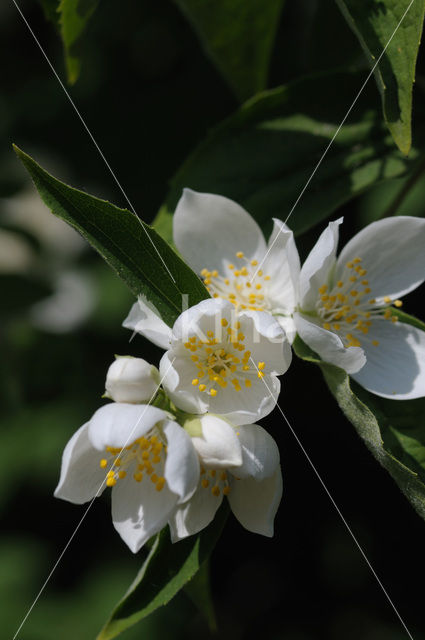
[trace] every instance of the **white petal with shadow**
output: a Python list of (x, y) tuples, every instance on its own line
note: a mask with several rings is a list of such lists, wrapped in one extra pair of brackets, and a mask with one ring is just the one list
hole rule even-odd
[(211, 523), (223, 499), (222, 493), (218, 496), (213, 495), (210, 488), (205, 488), (199, 486), (192, 498), (186, 503), (179, 506), (173, 513), (169, 520), (169, 523), (172, 541), (175, 542), (188, 536), (199, 532)]
[(202, 436), (198, 437), (192, 437), (193, 444), (203, 464), (212, 468), (225, 468), (242, 465), (242, 454), (241, 445), (237, 436), (234, 428), (227, 422), (214, 415), (208, 414), (200, 418), (202, 430)]
[(192, 361), (187, 356), (183, 357), (175, 357), (172, 349), (164, 354), (160, 362), (160, 375), (162, 380), (162, 384), (170, 399), (182, 410), (189, 413), (205, 413), (208, 409), (210, 397), (192, 385), (192, 380), (197, 376), (197, 370)]
[(129, 314), (123, 323), (123, 327), (130, 329), (144, 336), (154, 344), (164, 349), (168, 349), (170, 345), (171, 335), (171, 329), (162, 319), (157, 311), (153, 309), (151, 305), (145, 300), (143, 296), (139, 296), (138, 300), (132, 307)]
[(357, 257), (362, 259), (361, 266), (367, 270), (367, 277), (371, 291), (371, 296), (378, 299), (387, 296), (394, 298), (400, 297), (416, 288), (425, 280), (425, 219), (407, 216), (387, 218), (374, 222), (364, 228), (347, 243), (337, 261), (337, 277), (341, 273), (346, 263)]
[(183, 428), (176, 423), (171, 421), (166, 421), (163, 427), (164, 432), (167, 439), (167, 454), (165, 463), (164, 474), (168, 486), (171, 491), (179, 496), (179, 501), (184, 501), (190, 498), (196, 489), (199, 479), (199, 460), (194, 446), (190, 437)]
[(101, 456), (98, 450), (94, 448), (88, 437), (88, 431), (89, 423), (86, 423), (74, 434), (67, 444), (63, 453), (62, 460), (60, 479), (54, 493), (55, 497), (70, 501), (76, 504), (81, 504), (87, 502), (97, 495), (100, 495), (105, 487), (106, 470), (100, 468), (100, 464)]
[(209, 412), (219, 414), (233, 424), (238, 425), (248, 424), (261, 419), (270, 413), (275, 407), (280, 390), (280, 382), (277, 377), (265, 374), (264, 378), (259, 379), (256, 374), (249, 376), (252, 386), (248, 389), (244, 384), (244, 380), (241, 375), (241, 387), (240, 391), (236, 391), (231, 383), (226, 389), (220, 389), (216, 396), (209, 398)]
[[(267, 312), (243, 311), (239, 317), (241, 332), (247, 337), (245, 342), (247, 349), (251, 351), (251, 358), (256, 365), (260, 362), (265, 362), (265, 367), (264, 371), (271, 374), (281, 375), (285, 373), (289, 367), (292, 360), (292, 351), (285, 333), (277, 319)], [(254, 366), (250, 360), (247, 364)]]
[(342, 217), (336, 221), (330, 222), (327, 227), (322, 233), (304, 263), (300, 271), (299, 288), (299, 298), (301, 308), (308, 311), (313, 309), (318, 298), (318, 288), (324, 284), (327, 284), (330, 273), (335, 261), (339, 235), (339, 226), (342, 222)]
[(360, 370), (364, 365), (366, 361), (366, 357), (362, 348), (358, 347), (350, 347), (346, 348), (337, 334), (327, 330), (308, 320), (297, 312), (294, 316), (295, 323), (299, 334), (303, 341), (325, 361), (344, 369), (347, 373), (352, 374)]
[(177, 502), (177, 495), (171, 492), (166, 485), (161, 491), (157, 491), (154, 484), (146, 474), (141, 483), (135, 481), (132, 474), (128, 474), (124, 479), (120, 479), (112, 490), (112, 519), (115, 528), (133, 553), (137, 552), (149, 538), (164, 527)]
[(119, 448), (129, 445), (142, 436), (155, 426), (155, 424), (167, 418), (167, 414), (162, 410), (149, 405), (139, 405), (123, 403), (110, 403), (97, 410), (89, 422), (89, 437), (94, 447), (100, 451), (104, 450), (107, 446)]
[(236, 252), (243, 251), (248, 258), (261, 260), (266, 251), (266, 244), (260, 228), (251, 216), (237, 203), (223, 196), (206, 193), (199, 193), (185, 188), (183, 194), (178, 203), (173, 219), (173, 233), (175, 245), (189, 265), (198, 273), (205, 267), (223, 272), (228, 263), (234, 261)]
[(273, 219), (274, 227), (268, 243), (268, 251), (267, 256), (261, 266), (262, 272), (270, 277), (267, 288), (267, 298), (273, 309), (278, 308), (284, 313), (292, 313), (297, 302), (298, 294), (298, 282), (300, 270), (300, 262), (292, 231), (288, 228), (286, 224), (277, 219)]
[(276, 443), (272, 436), (259, 425), (253, 424), (241, 426), (239, 430), (239, 439), (242, 450), (243, 461), (240, 467), (232, 471), (237, 477), (243, 479), (251, 477), (259, 481), (271, 476), (275, 473), (280, 461), (279, 451)]
[(274, 533), (274, 520), (282, 495), (282, 476), (280, 466), (272, 476), (261, 481), (250, 478), (242, 480), (236, 480), (232, 482), (230, 493), (228, 497), (232, 511), (243, 527), (252, 532), (264, 535), (268, 537), (272, 537)]
[[(352, 376), (359, 384), (376, 395), (397, 400), (405, 400), (425, 396), (425, 332), (413, 326), (401, 322), (393, 323), (386, 319), (378, 320), (374, 319), (367, 335), (362, 338), (367, 359), (365, 366), (357, 373)], [(380, 342), (377, 346), (372, 345), (373, 340)]]

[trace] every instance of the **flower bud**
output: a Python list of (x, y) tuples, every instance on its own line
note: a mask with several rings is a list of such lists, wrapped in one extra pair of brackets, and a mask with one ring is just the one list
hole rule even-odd
[(142, 359), (129, 356), (117, 356), (115, 361), (111, 365), (108, 370), (105, 385), (106, 389), (105, 396), (116, 402), (127, 403), (139, 403), (148, 402), (158, 389), (158, 382), (159, 378), (157, 368)]

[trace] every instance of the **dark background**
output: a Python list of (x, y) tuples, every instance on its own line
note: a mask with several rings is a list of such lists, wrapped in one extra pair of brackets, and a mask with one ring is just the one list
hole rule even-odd
[[(139, 336), (129, 345), (130, 334), (120, 326), (134, 299), (94, 251), (79, 244), (58, 221), (53, 232), (25, 173), (10, 148), (13, 141), (63, 180), (124, 207), (125, 201), (11, 1), (0, 5), (0, 47), (2, 63), (0, 106), (0, 217), (1, 373), (0, 542), (0, 622), (3, 637), (11, 638), (86, 509), (53, 499), (63, 448), (71, 435), (101, 403), (105, 373), (115, 353), (138, 355), (157, 363), (161, 352)], [(281, 450), (285, 492), (276, 521), (276, 537), (267, 540), (244, 531), (231, 516), (212, 558), (211, 575), (221, 638), (257, 638), (293, 640), (400, 640), (408, 637), (280, 414), (276, 411), (262, 423), (272, 432)], [(190, 27), (170, 0), (116, 1), (103, 0), (85, 36), (82, 75), (70, 93), (141, 218), (149, 223), (166, 197), (168, 180), (210, 127), (237, 109), (237, 102), (203, 52)], [(422, 578), (425, 568), (423, 549), (425, 526), (388, 475), (377, 464), (334, 403), (317, 369), (296, 360), (282, 381), (281, 406), (415, 639), (425, 638)], [(142, 554), (134, 557), (111, 527), (108, 495), (94, 504), (19, 635), (22, 640), (92, 639), (140, 566)], [(363, 60), (360, 49), (331, 0), (288, 2), (284, 9), (272, 61), (269, 86), (276, 86), (302, 74)], [(123, 635), (123, 639), (170, 639), (208, 637), (207, 627), (187, 597), (181, 593), (171, 604)], [(61, 77), (64, 73), (61, 43), (36, 2), (28, 0), (19, 4)], [(397, 181), (393, 181), (336, 212), (346, 216), (342, 242), (358, 229)], [(35, 303), (61, 291), (67, 297), (66, 316), (76, 311), (74, 321), (55, 323), (33, 309)], [(423, 185), (418, 185), (405, 204), (405, 213), (423, 215)], [(21, 245), (22, 261), (11, 267), (1, 255), (12, 236)], [(299, 239), (302, 255), (310, 249), (322, 225)], [(405, 310), (420, 314), (422, 292), (410, 295)], [(74, 281), (75, 301), (62, 282)], [(423, 55), (418, 64), (419, 76), (424, 72)]]

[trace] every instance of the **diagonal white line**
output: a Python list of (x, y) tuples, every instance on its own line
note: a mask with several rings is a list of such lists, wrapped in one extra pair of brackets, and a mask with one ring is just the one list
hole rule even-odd
[[(308, 179), (284, 221), (286, 224), (292, 214), (310, 183), (323, 161), (333, 143), (358, 100), (365, 87), (386, 51), (393, 38), (403, 21), (414, 1), (415, 0), (411, 0), (395, 29), (372, 68), (350, 106), (338, 127)], [(252, 282), (261, 268), (268, 255), (281, 233), (281, 228), (280, 228), (274, 239), (250, 280)]]
[[(278, 403), (275, 404), (285, 421), (297, 443), (301, 449), (309, 464), (339, 516), (362, 556), (395, 613), (408, 636), (412, 640), (414, 639), (384, 586), (363, 549), (342, 513), (317, 469), (289, 421)], [(271, 397), (275, 397), (263, 377), (261, 378), (267, 389)], [(252, 358), (250, 359), (255, 369), (259, 372), (256, 364)]]
[(118, 179), (93, 135), (62, 81), (42, 46), (36, 36), (16, 1), (12, 1), (29, 31), (40, 50), (51, 70), (83, 126), (114, 180), (124, 197), (129, 206), (131, 211), (135, 216), (145, 233), (166, 270), (173, 281), (176, 282), (174, 278), (152, 239), (147, 232), (140, 219), (137, 215), (136, 211)]
[[(99, 495), (106, 481), (107, 474), (111, 469), (112, 471), (113, 463), (106, 474), (95, 495), (90, 502), (77, 525), (47, 577), (23, 619), (12, 639), (15, 640), (30, 614), (43, 592), (48, 583), (71, 543), (90, 510), (95, 500)], [(130, 442), (135, 430), (139, 424), (149, 406), (154, 398), (173, 363), (175, 359), (174, 357), (158, 384), (156, 389), (149, 400), (132, 429), (118, 456), (120, 456), (129, 442)]]

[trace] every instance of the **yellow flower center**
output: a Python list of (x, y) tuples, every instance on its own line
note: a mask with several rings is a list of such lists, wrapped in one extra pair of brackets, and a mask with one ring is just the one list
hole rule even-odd
[[(317, 313), (324, 329), (338, 333), (345, 347), (362, 347), (361, 338), (369, 333), (374, 319), (379, 318), (388, 319), (394, 323), (398, 321), (397, 316), (393, 314), (389, 306), (385, 307), (382, 303), (371, 297), (372, 289), (366, 277), (368, 272), (362, 265), (362, 259), (358, 257), (346, 263), (341, 279), (336, 282), (331, 289), (325, 284), (318, 288), (319, 297), (316, 307)], [(401, 307), (403, 303), (399, 300), (393, 300), (387, 295), (382, 301), (387, 305), (392, 304), (396, 307)], [(378, 346), (379, 341), (371, 340), (372, 346)]]
[(159, 433), (157, 435), (151, 431), (147, 436), (143, 436), (124, 448), (106, 446), (106, 457), (100, 460), (100, 467), (105, 469), (109, 468), (106, 478), (106, 484), (109, 488), (115, 486), (118, 481), (126, 477), (128, 473), (132, 473), (133, 479), (137, 482), (141, 482), (145, 476), (149, 477), (150, 481), (154, 484), (157, 491), (161, 491), (164, 487), (166, 481), (162, 474), (163, 471), (167, 447)]
[(229, 495), (231, 489), (229, 483), (226, 471), (221, 469), (218, 470), (214, 469), (206, 469), (201, 465), (201, 487), (205, 489), (210, 489), (212, 494), (216, 497), (219, 497), (221, 493), (224, 495)]
[(223, 298), (230, 301), (238, 310), (242, 310), (246, 309), (260, 311), (266, 311), (270, 310), (265, 293), (270, 276), (263, 273), (263, 270), (258, 269), (258, 260), (248, 260), (244, 255), (242, 251), (238, 251), (235, 255), (236, 259), (236, 264), (228, 264), (229, 273), (227, 277), (223, 277), (217, 270), (202, 269), (201, 274), (207, 289), (214, 298)]
[(248, 389), (252, 387), (252, 380), (253, 374), (260, 379), (264, 377), (265, 362), (258, 362), (257, 366), (252, 362), (251, 353), (244, 344), (245, 336), (240, 330), (240, 322), (235, 322), (234, 326), (230, 326), (224, 317), (221, 321), (221, 328), (217, 338), (213, 331), (208, 331), (206, 340), (191, 335), (188, 341), (184, 343), (184, 347), (193, 354), (190, 357), (193, 363), (196, 374), (192, 381), (193, 386), (213, 397), (217, 395), (220, 390), (228, 387), (230, 382), (235, 391), (240, 391), (243, 385)]

